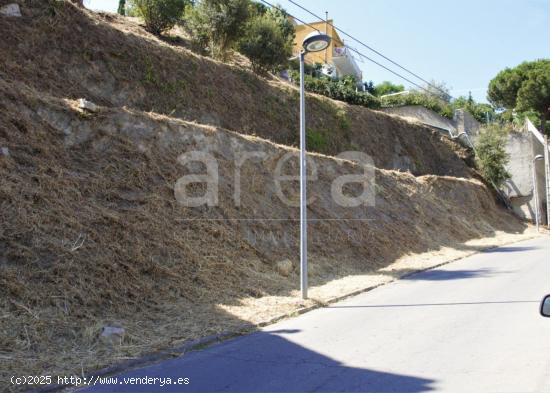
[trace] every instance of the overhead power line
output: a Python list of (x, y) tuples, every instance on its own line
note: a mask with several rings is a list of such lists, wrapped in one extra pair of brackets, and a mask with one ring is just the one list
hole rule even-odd
[[(430, 94), (434, 94), (424, 87), (412, 81), (408, 78), (396, 72), (384, 65), (364, 54), (356, 49), (350, 47), (346, 47), (350, 50), (354, 52), (365, 59), (375, 64), (402, 79), (417, 87), (418, 88), (423, 90)], [(271, 7), (279, 10), (285, 12), (285, 13), (299, 22), (319, 32), (321, 31), (314, 26), (289, 13), (285, 10), (265, 0), (259, 0), (263, 3)], [(443, 93), (447, 94), (446, 92)]]
[(444, 94), (450, 97), (450, 94), (439, 87), (433, 84), (412, 71), (401, 65), (395, 61), (386, 56), (379, 51), (370, 46), (346, 32), (339, 28), (333, 24), (322, 18), (303, 6), (292, 0), (288, 0), (288, 1), (314, 17), (325, 23), (335, 29), (335, 30), (353, 40), (383, 58), (391, 63), (422, 81), (428, 86), (438, 90)]

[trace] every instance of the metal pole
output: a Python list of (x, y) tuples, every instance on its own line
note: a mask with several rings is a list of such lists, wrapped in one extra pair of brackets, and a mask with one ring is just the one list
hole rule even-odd
[(550, 230), (550, 161), (549, 154), (548, 138), (545, 134), (544, 139), (544, 144), (545, 170), (546, 186), (547, 218), (547, 226)]
[[(325, 22), (325, 34), (328, 35), (328, 11), (325, 12), (326, 17)], [(329, 46), (327, 46), (327, 48), (325, 50), (325, 64), (327, 64), (328, 60), (328, 50)]]
[(536, 174), (536, 159), (532, 161), (533, 181), (533, 185), (535, 204), (535, 216), (537, 232), (539, 232), (539, 209), (538, 194), (538, 190)]
[(305, 51), (300, 52), (300, 262), (301, 294), (303, 299), (307, 299), (308, 282), (307, 263), (307, 207), (306, 184), (307, 169), (306, 152), (306, 132), (305, 109), (304, 65)]

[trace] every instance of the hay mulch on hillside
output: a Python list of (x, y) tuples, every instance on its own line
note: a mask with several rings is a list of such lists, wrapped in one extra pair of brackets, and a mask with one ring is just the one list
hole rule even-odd
[[(21, 373), (58, 375), (88, 373), (107, 365), (196, 338), (267, 321), (275, 316), (361, 288), (388, 281), (400, 274), (387, 268), (414, 269), (462, 254), (468, 241), (499, 242), (523, 238), (525, 226), (498, 207), (483, 184), (475, 180), (433, 176), (416, 177), (406, 173), (376, 170), (377, 206), (348, 210), (331, 206), (330, 183), (334, 176), (357, 170), (354, 165), (323, 156), (314, 156), (319, 168), (319, 179), (309, 189), (318, 201), (311, 206), (310, 218), (344, 218), (339, 221), (311, 223), (310, 234), (312, 300), (304, 303), (298, 300), (298, 225), (292, 225), (299, 213), (275, 198), (271, 178), (276, 159), (293, 150), (256, 138), (139, 111), (102, 108), (99, 114), (88, 114), (76, 108), (76, 102), (39, 95), (27, 86), (0, 82), (0, 146), (9, 148), (9, 155), (0, 157), (0, 338), (1, 379)], [(220, 206), (210, 209), (181, 208), (174, 197), (174, 184), (183, 173), (176, 157), (185, 151), (208, 148), (220, 161)], [(264, 151), (269, 158), (264, 161), (242, 166), (242, 208), (232, 203), (235, 158), (250, 150)], [(104, 326), (124, 327), (126, 334), (117, 342), (105, 342), (100, 336)], [(294, 267), (287, 277), (279, 272), (276, 263), (288, 258)], [(241, 217), (283, 217), (289, 221), (241, 221)], [(425, 253), (439, 251), (444, 255), (424, 261)], [(345, 217), (366, 217), (366, 221), (345, 221)]]
[[(295, 144), (298, 106), (294, 88), (194, 54), (182, 46), (156, 39), (125, 18), (80, 10), (63, 2), (20, 0), (24, 17), (0, 21), (0, 105), (0, 341), (0, 379), (3, 389), (11, 375), (61, 375), (91, 373), (98, 368), (190, 340), (264, 321), (314, 303), (298, 301), (298, 209), (288, 207), (276, 198), (272, 179), (277, 160), (295, 149), (275, 143)], [(312, 296), (318, 302), (394, 278), (401, 273), (470, 252), (471, 242), (479, 242), (476, 247), (524, 238), (526, 226), (496, 204), (492, 195), (455, 152), (467, 153), (431, 130), (396, 118), (311, 95), (308, 104), (311, 127), (331, 137), (321, 153), (334, 154), (352, 147), (372, 155), (376, 165), (376, 205), (348, 210), (332, 205), (330, 189), (335, 176), (362, 171), (360, 165), (317, 154), (311, 156), (319, 168), (319, 177), (309, 188), (317, 203), (311, 204), (310, 248)], [(180, 206), (173, 195), (176, 181), (192, 169), (178, 164), (178, 156), (192, 150), (210, 151), (220, 163), (220, 203), (217, 207), (193, 209)], [(251, 160), (242, 166), (242, 206), (233, 203), (236, 158), (251, 150), (267, 153), (265, 162)], [(78, 110), (75, 99), (83, 97), (101, 106), (98, 114)], [(123, 327), (126, 333), (115, 341), (100, 338), (103, 327)], [(286, 276), (276, 266), (288, 258), (293, 268)], [(289, 194), (296, 191), (295, 184), (284, 189)], [(286, 169), (296, 172), (296, 161)]]

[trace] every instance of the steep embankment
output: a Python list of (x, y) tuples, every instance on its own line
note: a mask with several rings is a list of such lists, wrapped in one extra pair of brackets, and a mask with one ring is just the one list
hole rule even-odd
[[(99, 114), (88, 114), (76, 109), (76, 102), (39, 96), (19, 85), (0, 82), (0, 144), (9, 147), (9, 156), (0, 156), (0, 223), (0, 303), (3, 317), (0, 321), (0, 350), (8, 356), (1, 359), (3, 372), (11, 374), (21, 370), (64, 372), (106, 364), (121, 356), (127, 356), (167, 345), (174, 339), (198, 337), (241, 322), (238, 318), (223, 311), (218, 305), (237, 305), (246, 298), (289, 294), (298, 285), (298, 209), (286, 206), (278, 195), (274, 174), (280, 158), (294, 150), (256, 138), (133, 110), (103, 108)], [(318, 180), (310, 183), (310, 193), (316, 200), (310, 205), (310, 252), (313, 286), (343, 276), (382, 268), (404, 254), (455, 245), (472, 238), (493, 235), (495, 230), (518, 231), (522, 226), (496, 206), (488, 190), (475, 180), (430, 176), (417, 177), (408, 174), (376, 169), (375, 181), (366, 191), (377, 198), (373, 207), (340, 208), (330, 196), (331, 183), (340, 176), (363, 171), (356, 165), (324, 156), (313, 156), (318, 169)], [(189, 151), (207, 151), (219, 164), (219, 205), (212, 208), (184, 208), (176, 202), (174, 188), (179, 178), (190, 173), (204, 173), (204, 167), (178, 165), (178, 156)], [(97, 340), (102, 326), (120, 323), (128, 330), (123, 345), (113, 349)], [(276, 263), (288, 257), (294, 266), (289, 278), (277, 273)], [(248, 160), (238, 171), (235, 164), (247, 152), (263, 153), (263, 160)], [(235, 173), (241, 173), (241, 207), (234, 204)], [(283, 182), (281, 192), (290, 199), (296, 199), (295, 182)], [(290, 160), (281, 173), (296, 172), (295, 161)]]
[[(255, 77), (253, 73), (240, 67), (230, 66), (195, 54), (184, 47), (185, 42), (176, 36), (169, 42), (165, 42), (145, 32), (137, 23), (115, 15), (98, 14), (60, 5), (49, 7), (38, 1), (25, 0), (23, 4), (23, 18), (1, 19), (0, 27), (1, 78), (20, 80), (42, 92), (58, 97), (78, 98), (83, 97), (109, 107), (127, 107), (164, 114), (204, 124), (219, 126), (242, 133), (257, 135), (287, 145), (296, 145), (298, 141), (298, 90), (287, 83)], [(332, 155), (348, 150), (361, 150), (373, 157), (377, 166), (386, 169), (410, 170), (415, 175), (433, 174), (469, 177), (469, 171), (455, 153), (460, 147), (444, 139), (436, 132), (385, 114), (347, 105), (313, 95), (308, 98), (307, 108), (308, 128), (316, 141), (309, 149)]]
[[(0, 19), (0, 153), (0, 378), (15, 374), (62, 374), (85, 371), (114, 361), (241, 324), (244, 319), (226, 308), (246, 305), (250, 299), (286, 296), (298, 288), (298, 209), (282, 202), (281, 194), (296, 201), (296, 182), (275, 182), (278, 163), (293, 148), (272, 142), (295, 142), (296, 91), (277, 82), (260, 79), (245, 71), (193, 55), (185, 49), (158, 41), (131, 24), (113, 16), (98, 16), (61, 3), (22, 0), (24, 18)], [(374, 168), (367, 190), (375, 205), (343, 208), (335, 202), (330, 189), (337, 178), (364, 170), (356, 164), (321, 155), (310, 155), (317, 167), (317, 180), (310, 181), (310, 252), (312, 285), (385, 267), (404, 254), (457, 246), (469, 239), (493, 235), (496, 230), (514, 232), (523, 230), (520, 224), (496, 205), (486, 186), (474, 179), (451, 145), (427, 129), (379, 113), (343, 105), (318, 97), (309, 97), (311, 126), (326, 131), (326, 151), (334, 154), (351, 147), (368, 152), (380, 168), (410, 168), (414, 174)], [(177, 158), (192, 151), (207, 152), (216, 163), (219, 175), (218, 203), (211, 207), (187, 208), (177, 202), (178, 182), (184, 175), (205, 173), (204, 165), (181, 165)], [(121, 342), (105, 342), (98, 339), (103, 326), (123, 326), (127, 331)], [(83, 96), (103, 105), (97, 114), (78, 110), (74, 99)], [(187, 120), (211, 120), (242, 134), (218, 127), (196, 124)], [(296, 173), (295, 159), (280, 167), (282, 174)], [(277, 270), (278, 261), (290, 259), (291, 270)], [(357, 183), (345, 191), (356, 196), (363, 189)], [(188, 188), (198, 196), (205, 190), (195, 183)], [(250, 152), (261, 157), (238, 164)], [(144, 112), (152, 109), (172, 116)]]

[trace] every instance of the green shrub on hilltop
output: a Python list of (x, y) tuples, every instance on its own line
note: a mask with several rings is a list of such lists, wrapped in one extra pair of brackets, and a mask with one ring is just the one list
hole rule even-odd
[[(396, 93), (401, 92), (405, 90), (405, 87), (402, 85), (393, 84), (392, 82), (388, 81), (384, 81), (380, 83), (372, 86), (373, 94), (379, 97), (384, 95)], [(370, 83), (372, 84), (372, 80)]]
[(411, 105), (422, 106), (450, 119), (453, 119), (454, 110), (450, 104), (432, 95), (413, 91), (409, 93), (389, 96), (381, 97), (381, 107), (386, 108), (397, 107)]
[(186, 14), (186, 25), (190, 32), (197, 47), (205, 51), (209, 51), (213, 57), (222, 60), (226, 60), (229, 50), (233, 48), (238, 41), (243, 35), (250, 11), (250, 0), (201, 0), (196, 3), (194, 7), (188, 7)]
[[(351, 76), (346, 76), (340, 79), (334, 79), (326, 76), (314, 77), (310, 75), (305, 75), (304, 83), (306, 91), (323, 95), (333, 99), (341, 101), (354, 105), (358, 105), (373, 109), (380, 108), (380, 100), (376, 97), (364, 91), (357, 90), (357, 84), (355, 78)], [(291, 71), (291, 78), (295, 84), (299, 84), (299, 75), (298, 71)]]
[(130, 0), (129, 5), (132, 10), (140, 17), (143, 18), (147, 30), (159, 36), (163, 32), (172, 28), (181, 18), (187, 5), (191, 4), (191, 0)]
[(268, 71), (274, 71), (286, 65), (292, 53), (294, 34), (293, 29), (289, 32), (284, 30), (276, 18), (271, 13), (267, 12), (264, 14), (253, 17), (247, 24), (243, 38), (239, 41), (239, 51), (245, 55), (250, 59), (253, 70), (258, 73), (264, 73)]

